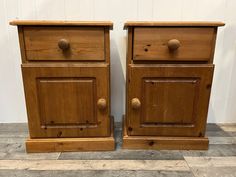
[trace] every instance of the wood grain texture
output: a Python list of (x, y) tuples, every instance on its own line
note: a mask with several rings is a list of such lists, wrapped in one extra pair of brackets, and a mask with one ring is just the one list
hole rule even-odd
[(114, 150), (113, 121), (110, 117), (110, 30), (113, 23), (99, 22), (74, 22), (48, 21), (17, 21), (10, 23), (18, 26), (19, 38), (22, 56), (22, 72), (24, 85), (30, 137), (26, 142), (26, 147), (28, 152), (49, 152), (72, 151)]
[[(205, 130), (205, 125), (208, 111), (208, 107), (214, 66), (212, 65), (167, 65), (130, 64), (129, 67), (130, 72), (128, 88), (129, 96), (127, 104), (128, 104), (128, 112), (127, 116), (129, 120), (128, 128), (129, 126), (128, 135), (165, 136), (195, 136), (200, 137), (204, 136)], [(134, 109), (131, 104), (131, 99), (138, 98), (141, 103), (141, 107), (138, 109)]]
[[(52, 60), (53, 61), (59, 61), (63, 60), (68, 61), (70, 60), (75, 61), (105, 61), (105, 45), (104, 28), (100, 27), (52, 27), (54, 26), (46, 27), (40, 27), (38, 26), (34, 27), (28, 26), (23, 28), (24, 36), (25, 49), (26, 55), (27, 60), (35, 61), (37, 60), (48, 61)], [(62, 50), (58, 45), (61, 40), (67, 41), (69, 46), (68, 45), (68, 49)]]
[(166, 136), (129, 136), (127, 133), (128, 128), (125, 122), (125, 116), (123, 116), (123, 141), (122, 148), (125, 149), (136, 149), (161, 150), (207, 150), (209, 145), (209, 141), (208, 138), (204, 137), (178, 137), (174, 136), (170, 137)]
[(11, 25), (17, 25), (22, 26), (20, 25), (27, 26), (61, 26), (92, 26), (105, 27), (105, 26), (110, 28), (111, 30), (113, 27), (113, 23), (110, 21), (75, 21), (51, 20), (14, 20), (9, 23)]
[[(142, 61), (146, 60), (155, 61), (153, 60), (160, 61), (203, 61), (207, 62), (213, 58), (212, 51), (214, 51), (215, 45), (215, 27), (200, 28), (192, 27), (170, 27), (153, 28), (141, 27), (136, 27), (134, 30), (133, 56), (133, 61)], [(174, 50), (169, 49), (169, 43), (172, 39), (180, 42), (179, 47)]]
[(17, 27), (18, 29), (18, 36), (19, 42), (20, 46), (19, 44), (20, 48), (21, 58), (22, 63), (28, 62), (27, 61), (26, 53), (25, 49), (25, 45), (24, 34), (23, 27), (19, 26)]
[(107, 137), (86, 138), (60, 138), (34, 139), (30, 139), (26, 140), (26, 151), (29, 153), (50, 152), (63, 152), (84, 151), (110, 151), (115, 149), (115, 143), (113, 129), (114, 131), (114, 118), (110, 116), (111, 122), (110, 126), (111, 134)]
[(202, 27), (213, 26), (217, 27), (218, 26), (222, 26), (226, 25), (222, 22), (212, 21), (127, 21), (124, 25), (124, 29), (126, 29), (128, 27), (137, 27), (144, 26), (151, 27), (168, 26), (174, 26), (178, 27), (185, 26), (192, 27), (197, 26)]
[[(108, 65), (104, 64), (99, 66), (89, 66), (91, 65), (84, 66), (76, 65), (68, 67), (58, 67), (57, 64), (53, 64), (42, 67), (37, 64), (32, 65), (24, 64), (22, 68), (23, 77), (29, 124), (30, 136), (31, 138), (62, 137), (85, 137), (106, 136), (110, 136), (109, 101), (109, 94)], [(107, 107), (103, 110), (98, 109), (96, 104), (98, 99), (102, 98), (107, 100)]]
[(207, 150), (208, 148), (208, 142), (209, 144), (208, 138), (202, 137), (203, 138), (185, 137), (156, 137), (134, 136), (129, 136), (127, 137), (123, 137), (123, 143), (122, 147), (125, 149), (136, 149), (159, 150)]
[(96, 84), (97, 81), (96, 78), (91, 78), (87, 77), (83, 78), (79, 77), (58, 78), (36, 78), (37, 86), (39, 110), (41, 118), (41, 126), (48, 127), (69, 127), (83, 125), (88, 127), (93, 126), (97, 124), (97, 119), (96, 115), (97, 106), (95, 100), (97, 99), (96, 96), (97, 89)]
[(194, 108), (196, 108), (196, 103), (197, 93), (199, 85), (199, 78), (189, 78), (185, 77), (181, 78), (168, 78), (156, 77), (158, 78), (152, 77), (154, 78), (143, 78), (142, 80), (143, 96), (141, 96), (142, 100), (142, 124), (148, 125), (157, 124), (161, 125), (168, 124), (193, 124), (194, 116)]
[(223, 26), (224, 24), (219, 22), (150, 22), (126, 22), (125, 26), (128, 30), (127, 72), (127, 76), (126, 91), (127, 95), (126, 100), (126, 118), (123, 122), (128, 126), (124, 126), (123, 147), (137, 149), (200, 149), (204, 150), (208, 148), (208, 139), (204, 137), (205, 133), (209, 102), (211, 88), (214, 68), (213, 61), (217, 31), (217, 26)]
[(105, 55), (105, 59), (107, 63), (110, 63), (110, 33), (109, 28), (104, 28), (104, 46), (105, 44), (104, 50), (105, 54), (103, 55)]
[[(126, 92), (125, 97), (126, 95), (125, 113), (127, 116), (128, 112), (128, 104), (126, 104), (130, 101), (128, 100), (129, 98), (129, 94), (130, 94), (128, 90), (128, 86), (130, 79), (129, 81), (130, 75), (130, 70), (128, 68), (132, 61), (133, 45), (133, 29), (134, 28), (130, 27), (127, 32), (128, 37), (127, 40), (127, 45), (126, 62)], [(126, 119), (126, 121), (129, 121), (129, 119)], [(129, 124), (128, 122), (127, 124)]]

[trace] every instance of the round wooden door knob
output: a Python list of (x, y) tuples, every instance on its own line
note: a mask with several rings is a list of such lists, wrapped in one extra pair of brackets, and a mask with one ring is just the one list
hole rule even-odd
[(64, 39), (60, 39), (58, 42), (58, 47), (64, 51), (65, 50), (67, 50), (70, 46), (70, 44), (68, 40)]
[(139, 109), (141, 107), (141, 103), (139, 99), (137, 98), (133, 98), (131, 101), (131, 105), (133, 109)]
[(98, 108), (102, 110), (106, 108), (107, 107), (107, 103), (105, 99), (103, 98), (102, 98), (98, 100), (97, 103)]
[(180, 41), (176, 39), (173, 39), (169, 40), (167, 45), (168, 45), (169, 50), (173, 51), (178, 49), (180, 46)]

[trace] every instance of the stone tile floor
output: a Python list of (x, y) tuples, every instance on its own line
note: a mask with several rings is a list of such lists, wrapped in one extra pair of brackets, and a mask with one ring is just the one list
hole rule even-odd
[(116, 177), (120, 176), (125, 177), (155, 177), (159, 176), (164, 177), (201, 177), (205, 176), (214, 177), (236, 177), (236, 124), (223, 124), (219, 125), (213, 124), (208, 124), (207, 129), (207, 135), (210, 140), (210, 147), (208, 151), (180, 151), (176, 150), (172, 151), (162, 150), (163, 151), (141, 150), (121, 150), (121, 124), (117, 123), (115, 127), (115, 134), (117, 145), (116, 151), (106, 152), (88, 152), (54, 153), (41, 153), (25, 154), (24, 141), (28, 135), (27, 124), (0, 124), (0, 177), (39, 177), (43, 176), (52, 177), (74, 177), (78, 176), (85, 177), (100, 177), (104, 176), (109, 177)]

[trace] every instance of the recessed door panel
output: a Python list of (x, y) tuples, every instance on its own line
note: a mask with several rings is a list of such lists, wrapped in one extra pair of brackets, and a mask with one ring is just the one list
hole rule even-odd
[(199, 79), (197, 78), (143, 78), (142, 83), (143, 93), (142, 98), (143, 103), (142, 116), (142, 124), (166, 125), (177, 124), (193, 124), (195, 114), (194, 112), (196, 105), (198, 93)]
[(37, 83), (39, 103), (39, 109), (41, 120), (41, 125), (48, 126), (65, 126), (88, 125), (92, 124), (92, 125), (97, 123), (96, 116), (96, 102), (94, 101), (96, 97), (96, 78), (80, 78), (73, 77), (69, 78), (41, 78), (37, 79)]
[(179, 66), (173, 65), (131, 65), (129, 67), (128, 80), (129, 78), (128, 89), (128, 109), (127, 113), (128, 135), (135, 135), (176, 136), (203, 136), (205, 131), (205, 124), (207, 116), (209, 99), (214, 67), (213, 65), (183, 65)]

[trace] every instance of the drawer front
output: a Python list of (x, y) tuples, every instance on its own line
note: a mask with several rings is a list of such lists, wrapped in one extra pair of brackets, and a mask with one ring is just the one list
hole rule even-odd
[(176, 27), (148, 28), (149, 27), (138, 27), (134, 29), (133, 52), (133, 60), (136, 61), (148, 60), (165, 61), (209, 61), (213, 56), (215, 41), (215, 28), (207, 27), (204, 28)]
[(110, 135), (109, 112), (110, 111), (109, 104), (109, 76), (108, 78), (109, 69), (107, 66), (101, 67), (59, 67), (55, 66), (51, 67), (47, 67), (27, 66), (27, 64), (22, 66), (22, 68), (26, 101), (29, 123), (30, 134), (31, 138), (48, 137), (85, 137), (108, 136)]
[(180, 67), (168, 65), (160, 66), (139, 66), (131, 65), (129, 69), (128, 98), (128, 125), (129, 135), (139, 135), (174, 136), (203, 136), (205, 131), (205, 125), (207, 116), (209, 99), (213, 73), (213, 65), (203, 66), (197, 65), (199, 66), (184, 65)]
[(28, 60), (49, 60), (47, 61), (54, 60), (69, 60), (69, 61), (73, 60), (90, 61), (90, 60), (97, 61), (103, 61), (105, 58), (104, 50), (105, 46), (104, 37), (104, 28), (86, 27), (24, 27), (23, 31), (24, 33), (24, 38), (26, 58)]

